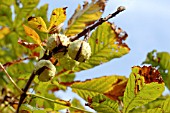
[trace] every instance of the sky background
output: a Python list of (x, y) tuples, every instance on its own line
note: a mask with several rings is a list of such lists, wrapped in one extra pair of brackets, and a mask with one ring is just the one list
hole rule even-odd
[[(131, 67), (137, 65), (139, 65), (145, 60), (147, 53), (155, 49), (161, 52), (163, 51), (170, 52), (170, 40), (169, 42), (170, 36), (170, 0), (108, 0), (105, 10), (104, 14), (101, 16), (104, 17), (108, 15), (108, 14), (113, 12), (120, 6), (124, 6), (127, 8), (126, 9), (123, 13), (119, 14), (116, 18), (110, 19), (110, 22), (114, 22), (118, 27), (120, 27), (128, 33), (128, 37), (126, 41), (125, 41), (131, 49), (130, 53), (122, 57), (101, 65), (89, 70), (77, 73), (76, 81), (77, 80), (83, 80), (98, 77), (105, 75), (110, 75), (115, 74), (120, 75), (124, 75), (128, 77), (131, 71)], [(66, 27), (67, 23), (68, 20), (74, 12), (75, 8), (79, 5), (77, 4), (82, 4), (84, 0), (41, 0), (39, 6), (44, 5), (42, 4), (49, 3), (48, 17), (50, 17), (51, 13), (54, 8), (67, 6), (67, 22), (66, 20), (65, 25)], [(65, 98), (69, 100), (72, 97), (70, 96), (78, 98), (75, 94), (71, 94), (71, 89), (68, 89), (68, 90), (64, 95), (62, 91), (57, 93), (56, 95), (62, 98)], [(89, 1), (91, 0), (87, 0), (85, 1)]]

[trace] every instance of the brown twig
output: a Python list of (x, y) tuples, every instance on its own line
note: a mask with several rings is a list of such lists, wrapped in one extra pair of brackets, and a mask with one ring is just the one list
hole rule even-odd
[(88, 27), (81, 32), (75, 36), (74, 37), (70, 37), (70, 40), (73, 41), (78, 39), (83, 36), (88, 32), (93, 30), (94, 29), (98, 26), (102, 24), (104, 22), (108, 21), (109, 19), (114, 17), (121, 12), (125, 10), (125, 7), (121, 6), (119, 7), (118, 7), (116, 12), (113, 13), (108, 15), (108, 16), (104, 18), (100, 18), (96, 23), (89, 27)]
[[(122, 6), (120, 6), (117, 10), (117, 11), (113, 13), (108, 15), (108, 16), (104, 18), (100, 18), (96, 23), (89, 27), (85, 29), (81, 32), (75, 36), (74, 37), (70, 37), (71, 42), (72, 41), (76, 40), (85, 35), (90, 31), (91, 31), (96, 28), (96, 27), (100, 25), (104, 22), (105, 22), (111, 18), (115, 17), (116, 15), (125, 10), (126, 9)], [(19, 109), (20, 107), (27, 95), (26, 93), (28, 90), (34, 78), (37, 73), (35, 73), (33, 72), (30, 77), (28, 81), (23, 90), (23, 94), (22, 92), (20, 99), (16, 113), (19, 113)], [(48, 54), (47, 55), (47, 50), (44, 54), (44, 55), (40, 60), (44, 59), (48, 60), (52, 57), (52, 53), (51, 52)], [(63, 47), (61, 48), (56, 48), (58, 52), (59, 51), (63, 49)], [(43, 71), (42, 69), (41, 71)]]

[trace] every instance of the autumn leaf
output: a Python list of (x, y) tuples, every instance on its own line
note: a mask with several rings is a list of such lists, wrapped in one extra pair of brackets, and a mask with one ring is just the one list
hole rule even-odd
[(102, 14), (104, 10), (105, 6), (105, 4), (106, 0), (96, 0), (98, 1), (92, 0), (93, 1), (89, 4), (88, 2), (84, 2), (82, 10), (80, 5), (78, 5), (78, 6), (74, 13), (68, 22), (68, 26), (66, 30), (65, 29), (65, 34), (68, 36), (73, 36), (79, 33), (85, 29), (85, 27), (86, 27), (92, 24), (101, 17)]
[(25, 25), (23, 25), (26, 35), (31, 37), (37, 44), (41, 46), (41, 41), (39, 35), (31, 28)]
[(0, 30), (0, 39), (4, 38), (6, 34), (7, 35), (9, 32), (10, 34), (10, 29), (7, 27), (2, 27)]
[(18, 43), (23, 46), (30, 49), (31, 50), (33, 50), (39, 46), (38, 44), (30, 43), (27, 42), (21, 39), (18, 39)]
[(138, 106), (141, 106), (150, 102), (154, 100), (160, 96), (164, 90), (164, 83), (162, 78), (158, 70), (155, 69), (150, 66), (148, 67), (144, 66), (142, 67), (136, 66), (132, 68), (132, 73), (131, 71), (130, 77), (128, 81), (126, 89), (124, 93), (123, 101), (124, 105), (123, 113), (127, 113), (134, 108)]
[(166, 52), (158, 52), (155, 50), (152, 51), (147, 54), (146, 60), (142, 63), (145, 64), (150, 64), (154, 67), (158, 68), (158, 69), (160, 72), (162, 76), (165, 83), (165, 84), (170, 91), (170, 81), (169, 83), (170, 79), (170, 53)]
[(102, 76), (104, 77), (96, 78), (91, 80), (87, 80), (83, 82), (75, 82), (72, 84), (71, 85), (72, 91), (76, 93), (81, 97), (86, 100), (88, 100), (88, 98), (91, 98), (99, 94), (102, 94), (108, 97), (113, 100), (117, 100), (119, 96), (123, 96), (124, 91), (126, 86), (127, 79), (125, 77), (121, 76)]
[(53, 10), (51, 16), (50, 21), (50, 25), (48, 29), (49, 32), (52, 31), (54, 32), (55, 30), (54, 29), (58, 30), (58, 26), (64, 22), (66, 18), (66, 8), (68, 7), (63, 7), (65, 8), (57, 8)]
[(28, 23), (31, 27), (36, 29), (42, 32), (47, 32), (48, 31), (46, 25), (46, 24), (42, 18), (40, 17), (29, 17), (28, 19)]

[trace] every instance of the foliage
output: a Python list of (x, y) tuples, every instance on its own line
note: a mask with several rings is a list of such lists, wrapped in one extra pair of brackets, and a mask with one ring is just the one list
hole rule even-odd
[[(149, 113), (156, 112), (163, 113), (170, 112), (170, 96), (162, 96), (165, 86), (170, 90), (170, 54), (166, 52), (159, 52), (153, 51), (148, 54), (146, 59), (142, 64), (151, 64), (151, 66), (136, 66), (132, 67), (132, 71), (129, 78), (119, 75), (102, 76), (98, 78), (90, 79), (83, 81), (74, 81), (77, 72), (90, 69), (114, 59), (119, 58), (129, 53), (130, 49), (126, 43), (127, 33), (120, 28), (117, 28), (116, 25), (108, 21), (108, 19), (113, 17), (125, 9), (121, 7), (119, 7), (116, 12), (111, 14), (105, 18), (100, 18), (106, 6), (106, 0), (92, 0), (91, 3), (85, 2), (84, 1), (83, 8), (79, 5), (68, 22), (68, 25), (66, 29), (62, 29), (62, 26), (66, 18), (67, 7), (53, 9), (49, 22), (47, 19), (47, 15), (48, 3), (38, 8), (37, 7), (39, 0), (27, 1), (29, 0), (0, 0), (0, 47), (0, 91), (0, 102), (2, 103), (0, 106), (0, 112), (5, 113), (12, 113), (16, 111), (20, 113), (24, 112), (29, 113), (57, 113), (66, 108), (66, 112), (77, 113), (91, 112), (85, 109), (85, 105), (97, 112), (106, 113)], [(87, 41), (92, 49), (87, 51), (92, 52), (90, 58), (82, 62), (75, 61), (78, 59), (83, 47), (83, 42), (75, 54), (75, 59), (71, 58), (68, 53), (68, 47), (70, 43), (82, 37), (83, 35), (84, 37), (83, 41)], [(66, 88), (71, 88), (73, 93), (74, 92), (87, 102), (82, 105), (80, 101), (76, 99), (70, 100), (63, 100), (55, 96), (55, 92), (68, 90)], [(50, 36), (56, 33), (61, 35), (54, 35), (60, 38), (54, 39), (54, 49), (48, 50), (47, 46)], [(43, 74), (43, 77), (49, 76), (56, 68), (56, 72), (54, 78), (49, 79), (45, 78), (46, 82), (40, 81), (39, 76)], [(37, 62), (42, 60), (51, 62), (52, 67), (55, 66), (54, 70), (44, 62), (43, 66), (35, 67)], [(61, 39), (64, 37), (68, 38), (67, 44)]]

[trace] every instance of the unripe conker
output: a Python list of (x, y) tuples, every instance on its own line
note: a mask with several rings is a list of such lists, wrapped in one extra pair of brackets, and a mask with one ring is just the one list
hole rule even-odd
[(34, 73), (38, 75), (38, 79), (43, 82), (46, 82), (50, 80), (55, 76), (56, 70), (55, 66), (48, 60), (39, 60), (41, 61), (37, 62), (36, 67), (35, 65)]
[[(47, 43), (47, 49), (52, 52), (55, 53), (55, 48), (59, 47), (60, 46), (68, 47), (67, 46), (69, 45), (70, 41), (68, 37), (64, 35), (60, 34), (53, 34), (48, 38)], [(57, 51), (56, 53), (58, 53)]]
[(90, 58), (91, 54), (91, 48), (89, 44), (89, 43), (86, 42), (82, 40), (76, 40), (72, 42), (71, 42), (68, 48), (68, 53), (71, 58), (77, 61), (82, 62), (83, 62)]

